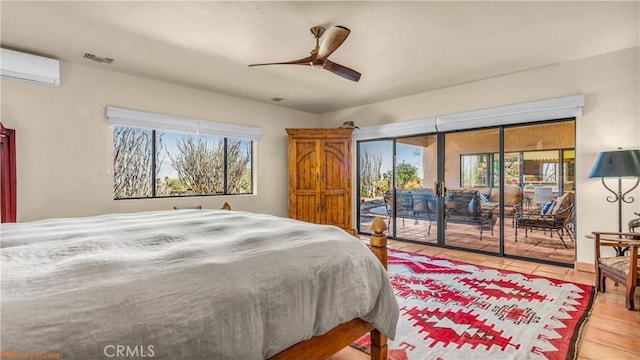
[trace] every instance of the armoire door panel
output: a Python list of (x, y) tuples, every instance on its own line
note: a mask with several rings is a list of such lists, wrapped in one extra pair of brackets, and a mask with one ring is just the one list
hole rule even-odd
[(312, 194), (308, 195), (296, 194), (295, 201), (296, 205), (294, 209), (295, 213), (291, 217), (299, 220), (304, 221), (315, 223), (318, 221), (319, 205), (317, 199), (318, 198), (316, 194)]
[(295, 187), (296, 191), (301, 190), (308, 190), (317, 191), (319, 186), (317, 156), (317, 147), (315, 142), (307, 142), (297, 141), (296, 144), (295, 174), (294, 172), (295, 180)]
[(286, 129), (289, 136), (289, 216), (296, 219), (315, 223), (336, 225), (353, 234), (351, 223), (351, 158), (350, 149), (352, 129), (340, 128), (336, 129)]
[(323, 152), (324, 158), (322, 162), (323, 166), (322, 172), (323, 174), (321, 187), (325, 189), (344, 189), (349, 186), (350, 172), (345, 158), (339, 156), (343, 156), (344, 152), (338, 152), (333, 149), (328, 150)]
[(325, 223), (333, 225), (344, 228), (348, 227), (347, 215), (344, 210), (349, 199), (346, 199), (344, 195), (325, 195), (324, 199), (325, 207), (324, 215), (325, 219)]

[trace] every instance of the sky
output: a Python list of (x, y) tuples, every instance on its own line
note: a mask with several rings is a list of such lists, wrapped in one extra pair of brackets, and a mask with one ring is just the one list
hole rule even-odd
[[(378, 140), (380, 141), (362, 142), (359, 143), (361, 155), (367, 152), (374, 154), (382, 154), (382, 160), (381, 173), (383, 174), (392, 169), (393, 165), (393, 140)], [(422, 154), (423, 148), (421, 147), (398, 143), (396, 151), (397, 164), (405, 162), (414, 166), (418, 169), (418, 174), (423, 174), (423, 156)], [(418, 154), (414, 153), (418, 150)]]

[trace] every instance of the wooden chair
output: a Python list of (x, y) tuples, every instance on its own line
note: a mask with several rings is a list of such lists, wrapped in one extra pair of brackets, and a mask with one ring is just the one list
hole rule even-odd
[[(606, 291), (605, 283), (607, 278), (625, 286), (625, 304), (627, 309), (634, 310), (634, 299), (636, 287), (640, 285), (640, 274), (639, 272), (640, 264), (638, 260), (638, 248), (640, 248), (640, 233), (597, 232), (593, 232), (594, 237), (595, 255), (596, 285), (598, 290), (602, 292)], [(617, 254), (622, 254), (627, 248), (629, 252), (628, 256), (611, 256), (607, 257), (601, 256), (601, 247), (613, 247)]]

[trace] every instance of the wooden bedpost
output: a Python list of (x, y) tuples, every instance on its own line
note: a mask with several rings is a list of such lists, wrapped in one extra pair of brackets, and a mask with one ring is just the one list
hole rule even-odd
[(373, 233), (370, 239), (370, 247), (372, 252), (373, 252), (383, 265), (386, 270), (387, 266), (387, 238), (384, 233), (387, 228), (385, 221), (380, 217), (376, 217), (371, 226)]
[(231, 210), (231, 206), (227, 203), (229, 202), (225, 202), (222, 206), (221, 209), (224, 210)]
[[(370, 248), (386, 269), (387, 267), (387, 238), (384, 233), (387, 228), (385, 221), (380, 217), (376, 217), (371, 226), (373, 233), (370, 239)], [(386, 336), (376, 329), (374, 329), (370, 332), (371, 346), (371, 360), (387, 360), (387, 340)]]

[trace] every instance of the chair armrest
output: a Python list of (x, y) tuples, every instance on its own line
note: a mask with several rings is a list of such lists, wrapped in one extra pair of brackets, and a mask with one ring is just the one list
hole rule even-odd
[(605, 235), (622, 236), (627, 238), (627, 239), (631, 238), (632, 239), (640, 239), (640, 233), (620, 232), (603, 232), (595, 231), (591, 233), (594, 235)]
[(547, 216), (557, 218), (563, 218), (567, 217), (572, 210), (573, 207), (571, 206), (559, 211), (554, 214), (545, 214), (545, 218)]
[[(628, 233), (606, 232), (601, 233), (599, 232), (592, 232), (595, 236), (595, 243), (596, 247), (600, 246), (600, 245), (604, 246), (635, 247), (640, 247), (640, 234), (636, 233)], [(623, 235), (625, 234), (630, 234), (634, 236), (633, 238), (625, 237), (613, 237), (601, 238), (600, 235), (611, 236)]]

